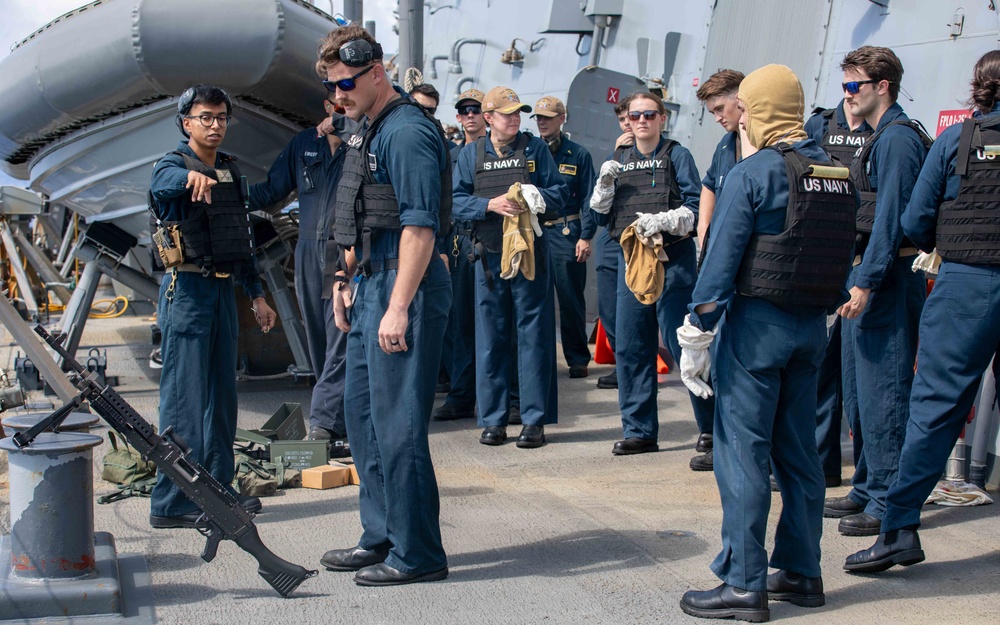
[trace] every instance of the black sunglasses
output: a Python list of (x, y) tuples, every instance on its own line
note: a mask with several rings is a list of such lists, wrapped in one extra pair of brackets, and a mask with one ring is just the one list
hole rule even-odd
[(482, 113), (482, 109), (480, 105), (466, 105), (458, 108), (458, 115), (464, 116), (470, 114), (478, 115)]
[(357, 79), (368, 72), (376, 66), (374, 64), (367, 67), (351, 77), (336, 81), (324, 80), (321, 83), (327, 88), (329, 92), (334, 93), (338, 89), (344, 92), (353, 91), (356, 87), (356, 79)]
[(436, 112), (437, 107), (434, 107), (422, 106), (423, 109), (429, 113), (429, 114), (434, 115)]
[(847, 83), (842, 83), (842, 89), (849, 94), (853, 95), (857, 94), (860, 90), (861, 85), (868, 84), (877, 84), (880, 80), (868, 79), (868, 80), (845, 82)]
[(642, 116), (648, 121), (655, 119), (659, 112), (655, 110), (647, 110), (645, 111), (639, 111), (629, 112), (628, 115), (629, 119), (633, 121), (638, 121)]

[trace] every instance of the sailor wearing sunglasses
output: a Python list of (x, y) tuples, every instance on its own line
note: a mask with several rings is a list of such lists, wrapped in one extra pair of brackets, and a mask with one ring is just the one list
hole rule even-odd
[(858, 239), (855, 262), (848, 284), (851, 299), (838, 310), (842, 320), (842, 357), (844, 408), (852, 431), (861, 433), (864, 444), (852, 480), (853, 487), (848, 496), (827, 500), (824, 515), (841, 519), (838, 530), (848, 536), (878, 535), (884, 511), (887, 489), (896, 476), (909, 410), (908, 399), (913, 381), (919, 321), (926, 294), (924, 274), (911, 271), (912, 258), (919, 252), (901, 229), (901, 216), (913, 190), (930, 141), (896, 102), (904, 69), (897, 56), (887, 48), (865, 46), (847, 54), (840, 66), (844, 73), (844, 106), (852, 115), (863, 117), (874, 132), (852, 163), (852, 177), (860, 194), (861, 202), (857, 217)]
[[(449, 573), (439, 525), (439, 494), (428, 445), (428, 428), (448, 312), (451, 305), (451, 286), (447, 269), (435, 250), (435, 234), (450, 221), (450, 161), (442, 127), (429, 113), (392, 84), (382, 65), (382, 48), (362, 27), (350, 26), (332, 31), (321, 43), (317, 65), (335, 101), (350, 117), (368, 116), (362, 132), (349, 138), (334, 217), (336, 243), (354, 250), (335, 284), (334, 311), (337, 326), (348, 334), (345, 415), (352, 452), (360, 477), (359, 505), (363, 532), (356, 547), (328, 551), (320, 561), (328, 570), (357, 571), (353, 580), (360, 585), (383, 586), (445, 579)], [(361, 274), (353, 298), (347, 285), (356, 266)]]
[[(613, 455), (628, 455), (658, 451), (658, 429), (656, 357), (659, 340), (658, 329), (676, 363), (681, 354), (675, 331), (683, 322), (691, 297), (696, 275), (696, 251), (693, 237), (701, 188), (700, 178), (692, 156), (687, 149), (661, 134), (666, 120), (666, 111), (661, 99), (650, 93), (636, 93), (631, 98), (628, 113), (629, 124), (635, 138), (635, 145), (622, 153), (621, 162), (614, 159), (603, 164), (591, 202), (598, 224), (606, 225), (613, 239), (619, 242), (627, 226), (634, 226), (637, 234), (645, 238), (661, 232), (666, 257), (662, 295), (655, 304), (646, 304), (638, 300), (626, 284), (626, 264), (624, 256), (619, 259), (615, 351), (624, 439), (615, 443), (612, 450)], [(691, 401), (707, 401), (693, 396)]]

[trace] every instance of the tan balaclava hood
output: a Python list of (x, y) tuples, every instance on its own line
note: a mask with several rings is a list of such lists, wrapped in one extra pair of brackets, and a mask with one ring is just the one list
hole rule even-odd
[(746, 119), (745, 126), (750, 144), (761, 150), (780, 141), (789, 142), (803, 141), (807, 138), (803, 125), (804, 107), (804, 99), (802, 87), (796, 75), (787, 67), (783, 65), (772, 64), (753, 71), (741, 82), (737, 96), (746, 108)]

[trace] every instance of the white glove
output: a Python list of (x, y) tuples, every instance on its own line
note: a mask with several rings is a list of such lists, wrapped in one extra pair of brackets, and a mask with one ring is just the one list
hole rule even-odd
[(690, 233), (694, 225), (694, 215), (692, 211), (684, 206), (670, 211), (650, 214), (638, 213), (633, 225), (637, 234), (643, 237), (648, 237), (659, 232), (665, 232), (669, 234), (678, 236)]
[(536, 186), (529, 184), (522, 184), (521, 189), (522, 195), (528, 205), (529, 210), (534, 216), (545, 212), (546, 208), (546, 204), (544, 199)]
[(614, 160), (610, 160), (603, 163), (601, 167), (600, 173), (598, 178), (597, 185), (604, 188), (613, 188), (614, 183), (618, 176), (621, 168), (621, 163)]
[(921, 252), (916, 257), (912, 265), (912, 272), (922, 271), (926, 274), (931, 275), (937, 275), (942, 259), (935, 250), (930, 253)]
[(682, 326), (677, 329), (678, 341), (682, 349), (680, 364), (681, 379), (685, 386), (695, 395), (704, 399), (714, 394), (710, 385), (711, 359), (709, 348), (717, 332), (717, 328), (710, 331), (702, 331), (690, 323), (690, 315), (687, 315)]

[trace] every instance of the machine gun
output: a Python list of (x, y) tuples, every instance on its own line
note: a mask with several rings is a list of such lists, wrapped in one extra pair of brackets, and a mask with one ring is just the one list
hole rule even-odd
[(50, 427), (55, 429), (76, 406), (87, 400), (99, 415), (147, 460), (152, 461), (160, 471), (176, 484), (186, 496), (201, 508), (206, 527), (198, 530), (208, 539), (201, 557), (208, 563), (214, 558), (221, 540), (231, 540), (258, 561), (258, 572), (281, 596), (286, 597), (305, 580), (317, 575), (317, 571), (309, 570), (280, 558), (263, 544), (250, 514), (240, 504), (234, 495), (209, 474), (198, 462), (188, 457), (189, 449), (185, 442), (168, 427), (160, 436), (111, 386), (99, 384), (96, 372), (90, 373), (77, 361), (62, 347), (61, 340), (51, 336), (40, 324), (34, 329), (75, 373), (72, 380), (79, 392), (70, 402), (28, 430), (15, 435), (13, 443), (20, 448), (28, 446), (37, 435)]

